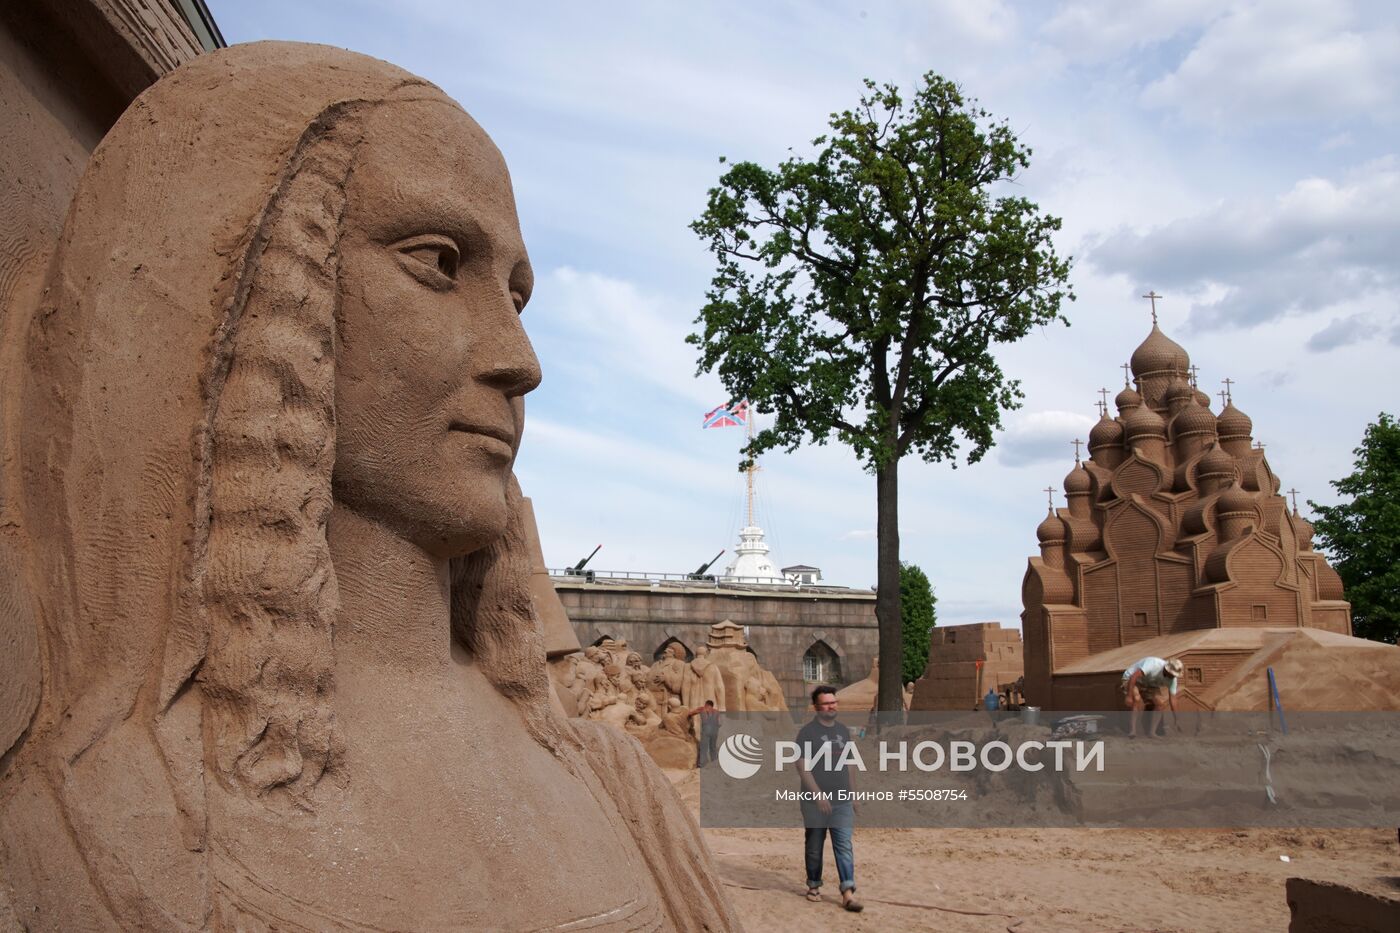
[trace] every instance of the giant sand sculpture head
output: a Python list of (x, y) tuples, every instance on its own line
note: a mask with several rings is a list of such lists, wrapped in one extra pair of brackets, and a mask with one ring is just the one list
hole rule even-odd
[[(603, 800), (580, 757), (594, 734), (569, 731), (550, 712), (541, 631), (530, 601), (528, 556), (512, 467), (523, 429), (523, 398), (540, 380), (538, 365), (521, 325), (533, 280), (506, 167), (492, 141), (456, 102), (423, 80), (379, 61), (331, 48), (271, 42), (224, 49), (181, 68), (152, 87), (123, 116), (95, 153), (76, 194), (40, 307), (34, 312), (19, 380), (18, 430), (6, 451), (19, 473), (5, 477), (8, 494), (18, 497), (29, 544), (22, 580), (39, 595), (35, 620), (0, 599), (0, 635), (17, 633), (41, 646), (42, 672), (20, 652), (0, 672), (31, 687), (0, 721), (0, 851), (16, 892), (26, 901), (81, 864), (94, 891), (64, 894), (120, 925), (217, 925), (219, 898), (234, 892), (239, 926), (251, 915), (273, 925), (288, 902), (269, 894), (244, 859), (256, 857), (258, 829), (235, 830), (261, 812), (282, 814), (264, 825), (334, 846), (315, 834), (343, 817), (347, 829), (369, 833), (383, 815), (369, 804), (373, 782), (355, 784), (345, 722), (337, 718), (339, 640), (334, 636), (351, 585), (383, 573), (364, 549), (340, 561), (335, 528), (372, 528), (389, 546), (425, 556), (425, 593), (442, 597), (449, 619), (439, 653), (463, 670), (479, 670), (510, 706), (522, 738), (560, 761), (590, 802)], [(475, 908), (466, 901), (376, 917), (374, 903), (345, 909), (371, 923), (463, 923)], [(37, 845), (57, 825), (74, 841), (68, 863), (45, 866)], [(391, 654), (412, 635), (412, 619), (380, 619), (370, 631)], [(119, 854), (137, 838), (146, 858), (134, 865)], [(637, 905), (659, 905), (669, 893), (624, 896)], [(265, 894), (284, 906), (248, 906)], [(74, 913), (74, 928), (96, 915)]]

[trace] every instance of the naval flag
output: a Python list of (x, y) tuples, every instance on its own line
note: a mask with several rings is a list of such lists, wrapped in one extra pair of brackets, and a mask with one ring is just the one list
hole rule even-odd
[(747, 424), (748, 414), (748, 403), (746, 400), (728, 405), (720, 405), (704, 415), (703, 429), (720, 427), (741, 426)]

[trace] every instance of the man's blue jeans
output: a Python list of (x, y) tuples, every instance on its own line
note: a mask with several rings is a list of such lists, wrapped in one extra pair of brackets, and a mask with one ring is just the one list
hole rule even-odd
[(697, 749), (697, 768), (704, 767), (709, 761), (718, 761), (718, 730), (707, 732), (702, 730), (701, 737)]
[[(822, 884), (823, 856), (826, 835), (830, 834), (833, 854), (836, 864), (842, 892), (855, 889), (853, 842), (853, 812), (850, 803), (833, 803), (830, 816), (822, 815), (812, 806), (815, 818), (805, 820), (805, 859), (808, 888), (820, 888)], [(804, 818), (809, 805), (803, 804)]]

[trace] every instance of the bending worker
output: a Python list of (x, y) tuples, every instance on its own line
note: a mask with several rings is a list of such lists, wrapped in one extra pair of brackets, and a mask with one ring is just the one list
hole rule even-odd
[(1149, 719), (1148, 736), (1155, 736), (1161, 719), (1161, 711), (1165, 705), (1172, 713), (1174, 727), (1180, 733), (1181, 727), (1177, 717), (1176, 696), (1179, 682), (1184, 670), (1182, 663), (1179, 659), (1166, 660), (1152, 655), (1141, 659), (1125, 670), (1122, 680), (1125, 703), (1131, 711), (1129, 737), (1135, 739), (1140, 715), (1148, 703), (1152, 703), (1152, 713)]

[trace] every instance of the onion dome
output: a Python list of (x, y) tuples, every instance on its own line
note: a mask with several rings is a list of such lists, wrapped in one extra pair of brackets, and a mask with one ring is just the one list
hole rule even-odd
[(1128, 410), (1142, 406), (1142, 399), (1138, 392), (1126, 385), (1115, 397), (1115, 404), (1121, 415), (1125, 414)]
[(1195, 401), (1194, 391), (1190, 385), (1180, 380), (1174, 380), (1164, 393), (1163, 400), (1167, 407), (1171, 408), (1178, 404), (1182, 404)]
[(1184, 373), (1189, 370), (1189, 356), (1183, 348), (1165, 335), (1154, 322), (1151, 333), (1133, 353), (1130, 359), (1130, 366), (1134, 375), (1140, 377), (1147, 374), (1169, 371)]
[(1217, 501), (1217, 512), (1221, 514), (1230, 513), (1253, 512), (1256, 498), (1237, 484), (1226, 488), (1220, 495)]
[(1163, 419), (1155, 412), (1144, 406), (1136, 409), (1126, 418), (1124, 424), (1126, 436), (1130, 442), (1138, 437), (1164, 437), (1166, 433), (1166, 425)]
[(1216, 435), (1217, 421), (1214, 415), (1207, 409), (1197, 404), (1193, 402), (1179, 412), (1173, 420), (1172, 425), (1174, 435), (1178, 437), (1197, 434), (1205, 434)]
[(1090, 476), (1081, 463), (1077, 462), (1075, 466), (1065, 477), (1063, 483), (1063, 488), (1066, 495), (1083, 494), (1090, 492), (1091, 486)]
[(1052, 508), (1048, 512), (1047, 516), (1039, 525), (1036, 530), (1037, 537), (1041, 544), (1058, 543), (1065, 541), (1066, 535), (1063, 521), (1056, 517)]
[(1089, 449), (1092, 451), (1103, 447), (1120, 445), (1123, 438), (1123, 426), (1117, 421), (1108, 417), (1105, 412), (1089, 433)]
[(1226, 406), (1217, 419), (1218, 432), (1221, 437), (1250, 437), (1252, 430), (1252, 420), (1245, 414), (1233, 405), (1231, 400)]
[(1211, 404), (1211, 397), (1197, 386), (1194, 386), (1193, 393), (1197, 404), (1208, 410)]
[(1197, 465), (1197, 477), (1216, 476), (1234, 476), (1236, 471), (1236, 462), (1234, 457), (1217, 445), (1203, 455)]

